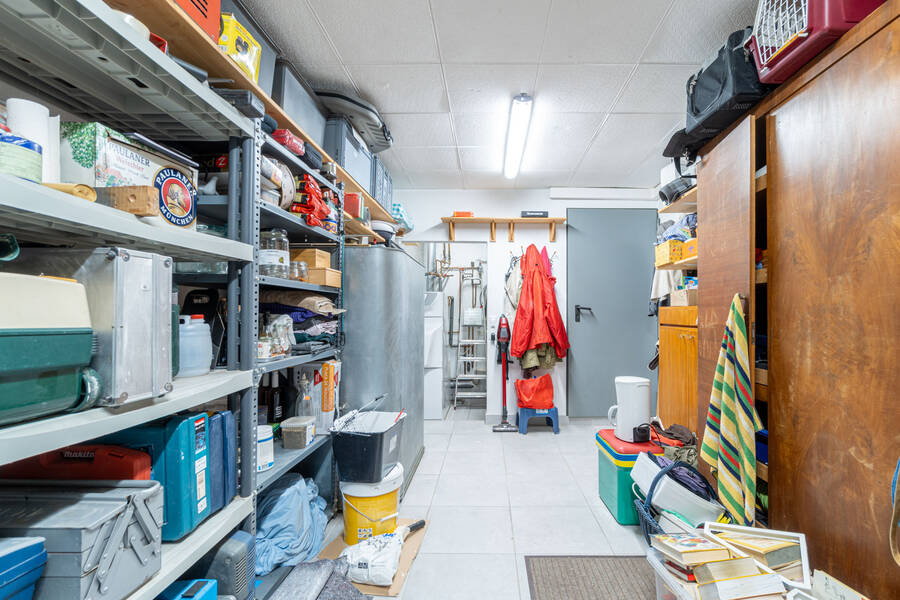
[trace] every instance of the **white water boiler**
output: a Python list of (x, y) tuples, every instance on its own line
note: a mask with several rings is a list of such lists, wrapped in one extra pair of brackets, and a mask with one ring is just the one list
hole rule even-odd
[(628, 376), (617, 376), (615, 380), (617, 403), (609, 409), (608, 417), (614, 428), (614, 435), (623, 441), (634, 442), (633, 429), (650, 421), (650, 380), (645, 378)]

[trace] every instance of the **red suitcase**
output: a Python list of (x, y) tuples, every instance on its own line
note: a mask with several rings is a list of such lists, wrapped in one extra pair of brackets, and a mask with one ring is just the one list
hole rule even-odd
[(828, 46), (879, 6), (885, 0), (761, 0), (758, 7), (753, 32), (749, 42), (761, 83), (776, 84), (783, 82)]
[(151, 480), (151, 460), (148, 453), (113, 445), (88, 444), (72, 446), (49, 452), (0, 467), (0, 477), (7, 479), (97, 480)]

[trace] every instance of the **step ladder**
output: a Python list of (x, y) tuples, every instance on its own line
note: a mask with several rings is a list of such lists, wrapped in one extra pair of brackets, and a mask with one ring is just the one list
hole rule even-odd
[[(487, 342), (484, 335), (485, 329), (486, 315), (482, 309), (481, 323), (477, 325), (465, 325), (461, 323), (461, 330), (466, 329), (466, 339), (460, 338), (457, 345), (457, 360), (456, 375), (454, 382), (453, 409), (457, 408), (460, 401), (479, 399), (487, 399), (486, 391), (469, 390), (465, 384), (470, 383), (475, 386), (483, 382), (486, 389)], [(463, 388), (459, 389), (462, 382)]]

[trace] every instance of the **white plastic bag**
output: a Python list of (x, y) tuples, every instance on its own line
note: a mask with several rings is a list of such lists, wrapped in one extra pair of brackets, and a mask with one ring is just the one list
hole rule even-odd
[(394, 575), (398, 569), (404, 534), (403, 530), (409, 530), (405, 527), (400, 527), (394, 533), (375, 536), (348, 547), (340, 554), (348, 559), (350, 567), (348, 575), (353, 582), (381, 586), (387, 586), (391, 585)]

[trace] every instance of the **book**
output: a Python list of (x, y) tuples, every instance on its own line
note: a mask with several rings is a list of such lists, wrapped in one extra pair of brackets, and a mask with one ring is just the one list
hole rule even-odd
[(773, 569), (801, 560), (801, 548), (799, 543), (793, 541), (763, 537), (733, 532), (721, 532), (718, 537), (735, 546), (768, 567)]
[(673, 575), (682, 580), (688, 582), (695, 582), (696, 579), (692, 569), (680, 565), (670, 560), (665, 560), (665, 566)]
[(802, 562), (798, 560), (773, 570), (783, 577), (791, 581), (800, 581), (804, 580)]
[(756, 599), (769, 597), (780, 598), (785, 591), (781, 578), (777, 574), (769, 573), (759, 574), (720, 580), (698, 585), (700, 600), (731, 600)]
[(651, 546), (663, 553), (667, 558), (684, 567), (689, 567), (711, 561), (730, 558), (730, 554), (727, 548), (705, 538), (683, 533), (685, 534), (659, 534), (651, 536)]
[(760, 570), (757, 565), (754, 559), (749, 557), (743, 557), (709, 562), (696, 566), (693, 571), (699, 585), (717, 581), (760, 574)]

